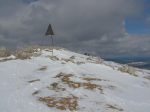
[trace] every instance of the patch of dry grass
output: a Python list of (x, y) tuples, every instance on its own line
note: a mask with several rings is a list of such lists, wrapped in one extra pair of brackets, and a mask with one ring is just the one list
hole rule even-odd
[(135, 72), (136, 72), (135, 68), (131, 67), (127, 65), (124, 65), (121, 67), (117, 69), (122, 72), (129, 73), (130, 75), (137, 76)]
[(102, 81), (102, 79), (94, 78), (89, 77), (86, 77), (82, 78), (83, 80), (90, 81)]
[(29, 59), (33, 56), (36, 57), (41, 55), (41, 51), (40, 53), (41, 49), (41, 46), (35, 45), (34, 46), (30, 46), (25, 48), (19, 49), (16, 50), (14, 54), (16, 57), (16, 58), (24, 60), (25, 59)]
[(81, 82), (76, 82), (71, 80), (71, 77), (74, 75), (70, 74), (60, 73), (54, 78), (60, 78), (63, 83), (68, 85), (69, 87), (74, 88), (80, 88), (81, 87), (85, 89), (92, 90), (97, 89), (101, 91), (102, 93), (103, 91), (102, 86), (95, 84), (94, 84), (90, 82), (89, 81), (90, 79), (90, 81), (95, 79), (93, 78), (84, 78), (87, 79), (85, 80), (89, 82), (84, 82), (85, 83)]
[(70, 96), (72, 97), (41, 97), (40, 96), (39, 101), (43, 102), (49, 107), (54, 107), (60, 110), (64, 110), (69, 109), (70, 111), (77, 110), (78, 103), (77, 100), (78, 98), (74, 96)]
[[(0, 57), (7, 57), (11, 55), (12, 53), (15, 57), (16, 56), (17, 59), (22, 59), (22, 60), (26, 59), (30, 59), (32, 56), (36, 57), (41, 55), (41, 50), (49, 50), (47, 51), (52, 50), (52, 47), (46, 46), (33, 45), (31, 46), (20, 49), (17, 49), (15, 52), (11, 53), (8, 49), (4, 48), (0, 48)], [(53, 48), (57, 50), (59, 50), (63, 48), (55, 47)]]
[[(63, 73), (62, 72), (58, 74), (53, 78), (57, 78), (60, 80), (57, 82), (55, 82), (51, 84), (47, 87), (50, 90), (54, 90), (55, 92), (59, 92), (66, 91), (67, 93), (67, 88), (64, 87), (64, 85), (69, 85), (67, 86), (74, 89), (81, 88), (93, 91), (93, 90), (98, 89), (96, 90), (100, 90), (101, 93), (103, 93), (103, 89), (101, 85), (99, 85), (89, 82), (95, 80), (101, 81), (101, 79), (95, 78), (87, 78), (89, 77), (82, 78), (81, 76), (81, 79), (84, 79), (84, 82), (76, 82), (72, 80), (74, 76), (73, 74), (69, 74)], [(76, 111), (78, 106), (78, 98), (76, 96), (72, 95), (70, 97), (70, 95), (67, 97), (56, 97), (52, 96), (44, 97), (39, 97), (39, 99), (38, 100), (42, 102), (48, 106), (48, 107), (52, 108), (56, 108), (60, 110), (65, 110)], [(32, 95), (34, 95), (38, 94), (39, 91), (35, 91)]]
[(0, 48), (0, 57), (7, 57), (11, 55), (11, 53), (8, 49), (4, 48)]
[(97, 64), (101, 64), (105, 61), (99, 57), (87, 57), (86, 60), (91, 63)]
[[(59, 50), (64, 48), (56, 47), (42, 46), (37, 45), (33, 45), (22, 49), (16, 50), (17, 51), (13, 54), (17, 57), (16, 58), (24, 60), (25, 59), (29, 59), (33, 56), (36, 57), (41, 55), (41, 52), (42, 50), (49, 51), (51, 52), (53, 48), (54, 49)], [(57, 57), (53, 56), (54, 57), (50, 57), (50, 59), (55, 60), (59, 60)]]
[(86, 89), (92, 90), (97, 89), (102, 90), (102, 87), (99, 85), (90, 83), (90, 82), (86, 83), (83, 83), (83, 88)]
[(26, 52), (22, 51), (16, 51), (15, 55), (17, 59), (22, 59), (22, 60), (26, 59), (30, 59), (32, 55), (33, 57), (33, 54), (31, 53)]
[(51, 86), (46, 87), (51, 90), (55, 90), (57, 92), (61, 91), (65, 91), (66, 89), (59, 85), (60, 84), (55, 82), (51, 84), (49, 85)]
[(60, 72), (60, 73), (56, 75), (57, 76), (53, 78), (59, 78), (63, 76), (68, 77), (72, 77), (74, 75), (72, 74), (67, 74)]

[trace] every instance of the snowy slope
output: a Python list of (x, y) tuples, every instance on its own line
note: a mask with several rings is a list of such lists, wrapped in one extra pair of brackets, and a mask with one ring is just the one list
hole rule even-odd
[[(150, 112), (150, 71), (136, 69), (135, 75), (134, 75), (119, 71), (118, 68), (123, 66), (112, 62), (101, 61), (101, 59), (94, 57), (87, 56), (71, 52), (71, 51), (60, 49), (54, 50), (54, 57), (52, 57), (50, 51), (47, 49), (40, 51), (41, 55), (37, 57), (33, 57), (30, 59), (23, 60), (17, 59), (13, 56), (9, 57), (11, 60), (2, 61), (0, 63), (0, 97), (1, 95), (0, 104), (0, 111), (3, 112)], [(2, 60), (5, 58), (1, 58), (0, 60)]]

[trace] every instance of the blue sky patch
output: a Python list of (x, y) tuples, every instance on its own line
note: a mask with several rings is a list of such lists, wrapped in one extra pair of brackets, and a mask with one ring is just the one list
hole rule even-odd
[(150, 34), (150, 26), (148, 25), (147, 24), (145, 20), (146, 19), (126, 19), (125, 27), (127, 32), (131, 34)]
[(135, 18), (137, 17), (133, 18), (127, 18), (125, 21), (125, 27), (127, 32), (131, 34), (150, 34), (150, 25), (147, 21), (147, 18), (150, 17), (150, 0), (143, 0), (144, 4), (144, 9), (141, 15), (141, 17)]

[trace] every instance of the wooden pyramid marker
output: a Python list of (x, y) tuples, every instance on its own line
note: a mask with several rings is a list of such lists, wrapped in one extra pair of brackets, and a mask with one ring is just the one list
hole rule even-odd
[(50, 23), (45, 34), (45, 36), (50, 36), (52, 40), (52, 57), (53, 55), (53, 50), (54, 46), (53, 37), (54, 33), (51, 25)]
[(51, 25), (50, 23), (45, 34), (46, 36), (50, 35), (54, 35), (54, 33)]

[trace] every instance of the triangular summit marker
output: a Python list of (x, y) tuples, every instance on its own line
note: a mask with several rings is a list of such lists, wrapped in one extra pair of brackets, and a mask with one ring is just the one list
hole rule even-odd
[(53, 37), (54, 33), (52, 27), (50, 23), (45, 34), (45, 36), (51, 36), (52, 42), (52, 57), (53, 55), (53, 46), (54, 48)]
[(46, 36), (50, 35), (54, 35), (54, 33), (51, 25), (50, 23), (45, 34)]

